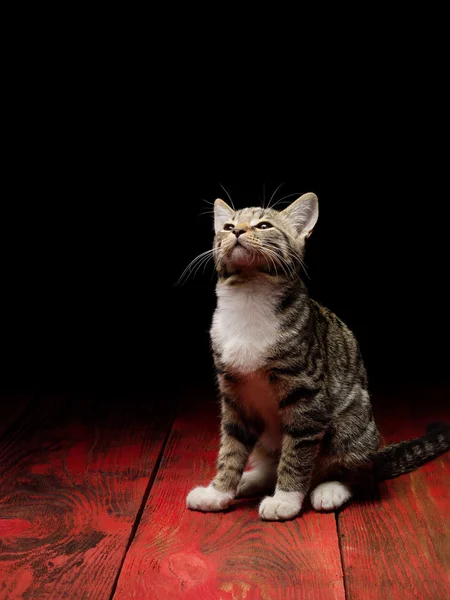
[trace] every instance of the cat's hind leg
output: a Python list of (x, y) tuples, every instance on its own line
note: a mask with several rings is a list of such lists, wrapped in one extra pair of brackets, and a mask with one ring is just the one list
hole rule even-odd
[(244, 497), (261, 496), (267, 493), (272, 493), (275, 487), (277, 478), (277, 472), (278, 456), (265, 449), (259, 442), (249, 458), (252, 469), (243, 473), (237, 491), (237, 497)]
[(349, 485), (336, 481), (327, 481), (318, 485), (311, 493), (310, 498), (313, 508), (318, 511), (332, 511), (338, 509), (353, 496)]

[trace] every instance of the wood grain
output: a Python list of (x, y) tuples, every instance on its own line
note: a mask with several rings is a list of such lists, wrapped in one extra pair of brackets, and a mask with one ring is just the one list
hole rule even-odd
[(111, 398), (61, 398), (46, 398), (33, 406), (9, 427), (7, 439), (0, 444), (0, 454), (3, 458), (0, 485), (0, 596), (1, 600), (52, 598), (109, 599), (143, 497), (171, 421), (170, 406), (156, 417), (150, 406), (152, 399), (117, 401)]
[(257, 512), (258, 500), (237, 501), (229, 512), (204, 514), (187, 510), (185, 500), (187, 493), (193, 486), (207, 484), (213, 475), (218, 447), (218, 407), (212, 395), (207, 399), (188, 400), (176, 419), (153, 487), (133, 543), (126, 557), (117, 588), (116, 599), (133, 598), (159, 600), (173, 600), (177, 598), (215, 600), (259, 600), (344, 599), (344, 589), (334, 514), (318, 514), (310, 510), (294, 521), (285, 523), (261, 522)]
[[(340, 513), (338, 521), (347, 595), (350, 600), (393, 600), (424, 599), (443, 600), (450, 597), (450, 456), (448, 453), (414, 472), (380, 484), (379, 497), (365, 503), (352, 503)], [(450, 421), (450, 389), (436, 389), (397, 390), (388, 395), (380, 396), (376, 415), (384, 440), (388, 443), (423, 435), (427, 423), (438, 420)]]

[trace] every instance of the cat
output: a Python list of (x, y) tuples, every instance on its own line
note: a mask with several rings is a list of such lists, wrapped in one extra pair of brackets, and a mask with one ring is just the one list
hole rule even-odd
[[(337, 510), (356, 493), (368, 489), (378, 481), (406, 473), (450, 449), (450, 425), (432, 424), (423, 437), (380, 448), (380, 437), (372, 412), (366, 372), (358, 344), (352, 333), (339, 318), (310, 298), (300, 276), (306, 241), (318, 220), (318, 199), (314, 193), (306, 193), (281, 212), (272, 208), (247, 208), (236, 211), (219, 198), (214, 203), (215, 237), (212, 252), (218, 277), (217, 304), (211, 329), (211, 340), (221, 399), (221, 442), (215, 479), (206, 487), (196, 487), (187, 496), (187, 508), (208, 512), (225, 510), (235, 497), (260, 496), (270, 492), (260, 503), (259, 516), (266, 520), (287, 520), (298, 516), (308, 492), (314, 510)], [(248, 459), (253, 469), (244, 472)]]

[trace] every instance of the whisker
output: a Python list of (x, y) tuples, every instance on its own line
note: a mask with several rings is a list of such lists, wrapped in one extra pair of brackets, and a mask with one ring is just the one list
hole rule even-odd
[(277, 201), (271, 206), (272, 209), (284, 200), (293, 196), (298, 196), (302, 194), (296, 192), (296, 193), (292, 193), (285, 196), (281, 198)]
[(262, 248), (261, 247), (261, 252), (258, 252), (258, 249), (257, 251), (258, 255), (261, 255), (267, 262), (267, 259), (270, 259), (272, 263), (275, 270), (276, 275), (278, 276), (278, 272), (276, 266), (276, 264), (274, 260), (270, 255), (270, 254), (264, 252)]
[(307, 266), (305, 262), (300, 258), (299, 260), (302, 268), (304, 271), (306, 276), (310, 281), (311, 279), (309, 275), (307, 270)]
[(272, 200), (275, 196), (277, 192), (284, 184), (284, 182), (282, 182), (275, 190), (272, 195), (270, 199), (268, 204), (267, 209), (271, 208), (271, 202)]
[(287, 250), (289, 254), (290, 252), (290, 257), (296, 259), (300, 264), (300, 265), (304, 271), (307, 278), (311, 280), (307, 270), (307, 266), (300, 255), (295, 249), (288, 247)]
[(298, 276), (293, 267), (288, 263), (284, 257), (280, 255), (273, 250), (266, 247), (262, 247), (262, 251), (270, 257), (275, 257), (279, 263), (282, 269), (286, 276), (293, 277), (296, 275)]
[(283, 269), (283, 272), (289, 277), (294, 277), (295, 273), (295, 269), (281, 256), (279, 256), (278, 259), (280, 262)]
[(203, 259), (208, 256), (212, 256), (216, 250), (216, 248), (213, 248), (202, 253), (197, 256), (189, 263), (180, 276), (175, 285), (179, 285), (187, 274), (186, 280), (188, 278), (192, 271), (197, 265), (198, 261), (202, 262)]
[(211, 254), (210, 256), (206, 257), (207, 258), (203, 260), (203, 263), (201, 263), (200, 263), (196, 269), (193, 274), (193, 277), (194, 279), (198, 271), (201, 268), (202, 264), (203, 264), (203, 273), (205, 273), (206, 267), (208, 265), (209, 261), (213, 258)]
[(233, 209), (236, 213), (236, 210), (233, 202), (229, 193), (221, 183), (219, 181), (219, 184), (227, 195)]
[(257, 253), (252, 250), (252, 259), (250, 263), (249, 264), (250, 267), (253, 263), (257, 255)]
[[(284, 257), (280, 258), (285, 262), (289, 269), (292, 276), (295, 276), (299, 278), (299, 276), (296, 270), (295, 266), (295, 262), (292, 264), (288, 263)], [(288, 247), (286, 250), (288, 251), (288, 255), (290, 259), (294, 258), (295, 259), (296, 258), (301, 260), (297, 253), (293, 253), (292, 249)]]
[(204, 270), (209, 262), (211, 260), (212, 256), (206, 256), (208, 257), (203, 257), (203, 258), (192, 271), (193, 272), (189, 273), (189, 277), (192, 276), (193, 280), (202, 266), (203, 266)]

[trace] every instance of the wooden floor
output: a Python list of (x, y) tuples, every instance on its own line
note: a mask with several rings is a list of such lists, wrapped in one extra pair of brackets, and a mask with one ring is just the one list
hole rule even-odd
[[(446, 599), (450, 597), (450, 453), (408, 475), (380, 484), (377, 498), (351, 504), (338, 514), (318, 514), (308, 506), (300, 517), (288, 523), (260, 522), (257, 511), (258, 499), (236, 501), (230, 511), (220, 514), (192, 513), (185, 508), (186, 493), (195, 485), (207, 483), (213, 474), (218, 444), (218, 406), (212, 392), (195, 393), (177, 399), (172, 397), (52, 396), (11, 395), (2, 399), (0, 422), (0, 599), (94, 599), (125, 598), (167, 600), (179, 598), (200, 600), (343, 599)], [(441, 387), (386, 391), (375, 395), (376, 416), (386, 442), (422, 435), (427, 423), (434, 420), (450, 421), (450, 388)]]

